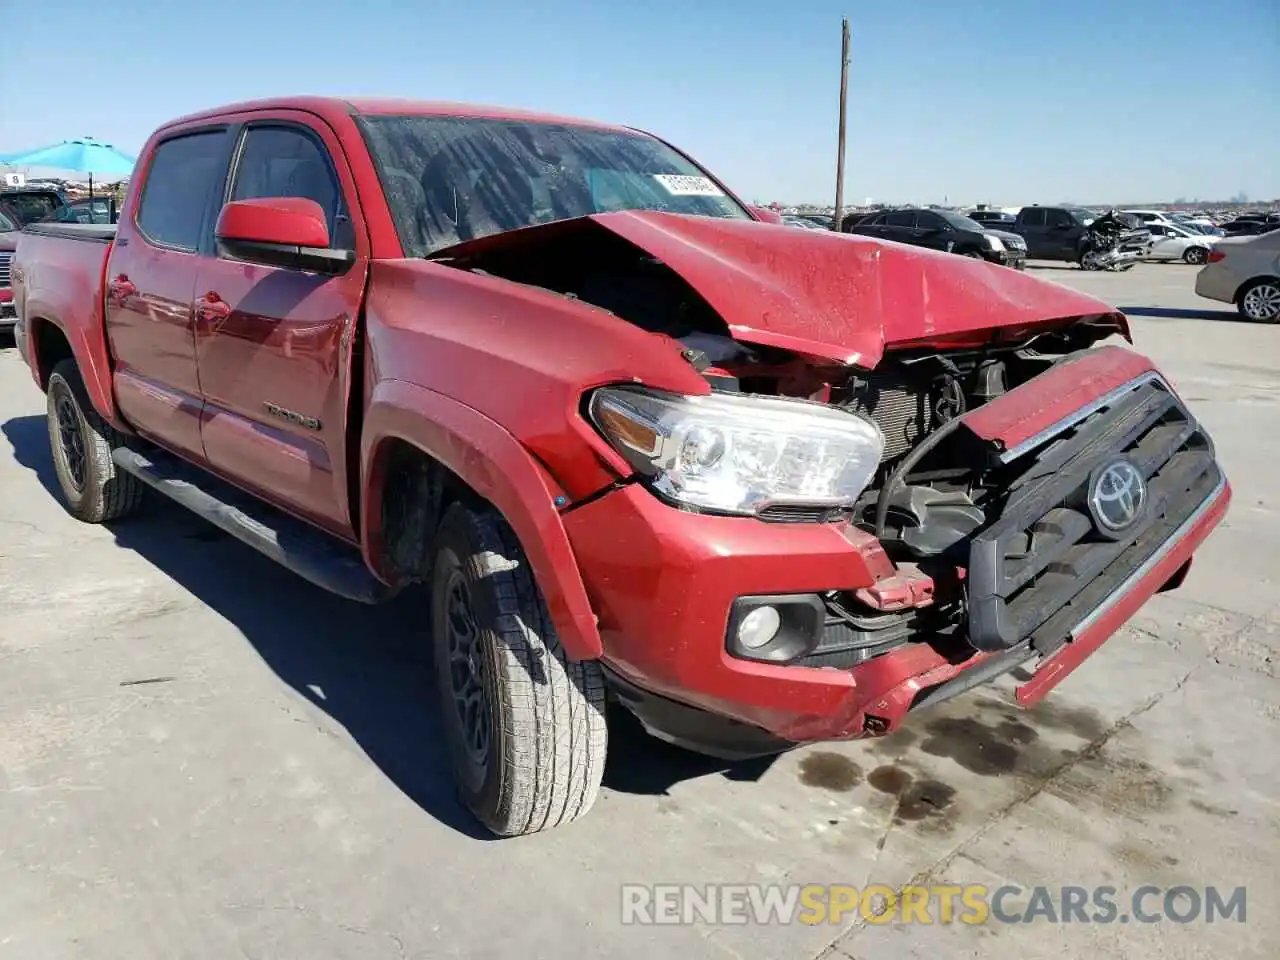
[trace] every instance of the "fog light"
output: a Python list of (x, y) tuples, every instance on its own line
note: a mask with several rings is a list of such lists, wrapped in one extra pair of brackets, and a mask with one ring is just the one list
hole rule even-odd
[(755, 608), (745, 615), (738, 626), (738, 645), (745, 650), (759, 650), (775, 638), (782, 624), (781, 616), (776, 607), (767, 605)]

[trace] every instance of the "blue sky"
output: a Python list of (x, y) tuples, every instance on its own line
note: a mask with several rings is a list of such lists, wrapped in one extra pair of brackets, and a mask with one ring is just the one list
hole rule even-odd
[(650, 129), (679, 144), (753, 200), (830, 201), (834, 182), (840, 17), (848, 14), (853, 30), (846, 198), (923, 202), (1090, 202), (1225, 198), (1243, 190), (1252, 199), (1280, 198), (1280, 2), (1273, 0), (1077, 0), (1073, 2), (920, 0), (877, 3), (848, 0), (523, 0), (359, 0), (217, 0), (187, 4), (169, 0), (10, 0), (0, 36), (0, 154), (87, 134), (136, 152), (153, 126), (173, 116), (225, 102), (284, 93), (376, 94), (495, 103), (600, 118)]

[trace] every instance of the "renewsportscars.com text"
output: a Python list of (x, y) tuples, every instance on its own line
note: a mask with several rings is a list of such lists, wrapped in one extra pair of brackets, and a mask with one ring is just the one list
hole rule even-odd
[(843, 924), (859, 918), (871, 924), (976, 924), (993, 923), (1012, 924), (1213, 923), (1246, 921), (1246, 888), (1176, 886), (1165, 888), (1146, 884), (1125, 892), (1113, 886), (1022, 887), (1015, 885), (910, 885), (899, 890), (887, 886), (726, 884), (696, 885), (666, 884), (648, 885), (630, 884), (622, 887), (621, 922), (625, 924)]

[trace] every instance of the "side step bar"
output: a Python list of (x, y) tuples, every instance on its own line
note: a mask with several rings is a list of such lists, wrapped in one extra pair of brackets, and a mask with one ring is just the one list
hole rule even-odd
[(176, 457), (159, 451), (140, 452), (124, 447), (113, 449), (112, 457), (116, 465), (183, 506), (312, 583), (340, 596), (362, 603), (377, 604), (394, 592), (371, 574), (357, 550), (262, 502)]

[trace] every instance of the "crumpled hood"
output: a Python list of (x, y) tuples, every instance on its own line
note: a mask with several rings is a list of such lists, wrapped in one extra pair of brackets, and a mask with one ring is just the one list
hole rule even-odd
[(626, 210), (561, 221), (476, 239), (435, 253), (432, 258), (465, 258), (470, 254), (526, 243), (537, 244), (572, 230), (605, 228), (661, 261), (693, 287), (725, 321), (734, 339), (788, 349), (808, 357), (871, 368), (878, 363), (887, 347), (912, 342), (990, 341), (996, 331), (1020, 338), (1060, 321), (1085, 316), (1117, 316), (1127, 336), (1123, 317), (1103, 301), (1011, 269), (970, 258), (843, 233), (803, 230), (760, 222)]

